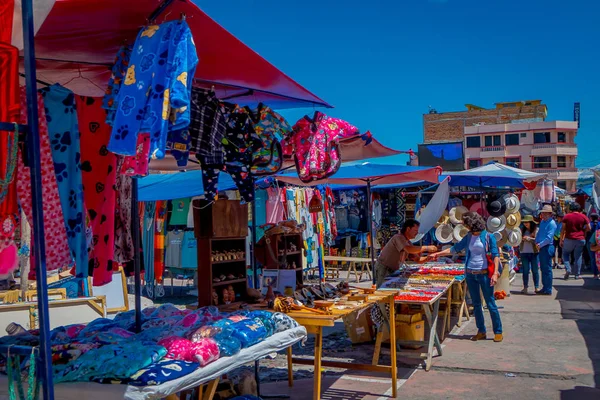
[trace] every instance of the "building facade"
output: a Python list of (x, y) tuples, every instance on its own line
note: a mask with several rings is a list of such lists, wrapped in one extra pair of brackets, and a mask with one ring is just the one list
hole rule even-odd
[(515, 102), (496, 103), (492, 110), (472, 105), (466, 105), (467, 111), (437, 113), (433, 110), (423, 116), (423, 142), (427, 144), (464, 141), (465, 168), (469, 169), (494, 161), (519, 168), (536, 172), (545, 173), (554, 180), (556, 185), (569, 191), (575, 191), (577, 176), (575, 164), (577, 149), (575, 142), (578, 126), (577, 122), (563, 121), (546, 121), (548, 107), (539, 100), (527, 100)]

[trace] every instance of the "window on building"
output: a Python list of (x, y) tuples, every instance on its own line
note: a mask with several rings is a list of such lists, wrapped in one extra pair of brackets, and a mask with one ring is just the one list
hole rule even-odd
[(485, 136), (485, 147), (496, 146), (500, 146), (501, 144), (501, 136), (499, 135), (495, 135), (491, 136)]
[(501, 144), (501, 136), (499, 135), (494, 135), (493, 138), (493, 145), (496, 146), (500, 146)]
[(492, 136), (485, 136), (485, 147), (489, 147), (493, 145), (493, 141)]
[(481, 137), (479, 136), (471, 136), (466, 138), (466, 147), (469, 148), (480, 148), (481, 146)]
[(547, 169), (551, 168), (551, 157), (547, 156), (545, 157), (534, 157), (533, 160), (533, 168), (536, 169)]
[(557, 137), (557, 142), (560, 143), (566, 143), (566, 133), (564, 132), (558, 132)]
[(505, 137), (505, 142), (506, 146), (510, 146), (519, 145), (519, 134), (507, 134)]
[(565, 190), (567, 190), (567, 182), (563, 180), (559, 180), (558, 182), (557, 180), (557, 186), (562, 189)]
[(557, 156), (557, 167), (560, 168), (566, 168), (567, 166), (567, 160), (566, 156)]
[(550, 136), (550, 132), (537, 132), (535, 133), (534, 134), (534, 143), (550, 143), (551, 141)]
[(522, 138), (526, 138), (527, 137), (527, 133), (523, 132), (525, 133), (520, 133), (520, 137)]
[(481, 166), (482, 164), (481, 159), (469, 159), (468, 162), (468, 169), (476, 168)]
[(520, 157), (507, 157), (505, 160), (505, 164), (508, 166), (514, 167), (516, 168), (520, 168), (520, 165), (521, 161)]

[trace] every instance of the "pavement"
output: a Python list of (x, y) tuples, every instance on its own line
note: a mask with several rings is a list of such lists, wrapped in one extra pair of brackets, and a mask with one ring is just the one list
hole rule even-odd
[[(583, 400), (600, 398), (600, 282), (584, 275), (584, 279), (565, 281), (561, 279), (563, 271), (556, 270), (553, 296), (521, 295), (521, 275), (517, 276), (511, 287), (511, 296), (499, 302), (504, 331), (504, 342), (495, 344), (491, 339), (473, 343), (469, 339), (477, 330), (473, 319), (452, 331), (443, 343), (443, 356), (435, 357), (432, 369), (428, 373), (420, 367), (411, 366), (411, 360), (399, 360), (399, 397), (421, 399), (540, 399)], [(321, 399), (341, 399), (356, 400), (388, 399), (391, 395), (391, 380), (383, 374), (325, 369)], [(312, 368), (304, 366), (294, 366), (295, 381), (293, 388), (289, 388), (285, 379), (285, 357), (280, 356), (261, 370), (261, 374), (280, 371), (281, 382), (265, 383), (261, 385), (261, 395), (288, 395), (292, 399), (312, 399)], [(329, 332), (331, 347), (325, 342), (325, 357), (363, 362), (371, 359), (373, 345), (352, 346), (348, 341), (340, 343), (331, 339), (343, 333), (343, 325), (336, 327)], [(389, 349), (383, 349), (381, 364), (389, 363)], [(491, 333), (491, 323), (486, 310), (487, 329)], [(310, 339), (303, 353), (311, 354)]]

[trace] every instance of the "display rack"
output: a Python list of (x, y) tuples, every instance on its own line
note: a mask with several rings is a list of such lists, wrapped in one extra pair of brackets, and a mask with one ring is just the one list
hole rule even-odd
[(303, 282), (303, 270), (302, 266), (303, 250), (303, 239), (301, 234), (276, 234), (270, 236), (256, 246), (256, 257), (262, 264), (264, 269), (269, 270), (292, 270), (296, 271), (296, 283), (301, 285)]

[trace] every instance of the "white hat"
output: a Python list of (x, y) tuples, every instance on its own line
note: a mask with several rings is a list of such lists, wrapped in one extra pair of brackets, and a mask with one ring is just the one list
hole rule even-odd
[(469, 230), (464, 226), (465, 225), (459, 224), (454, 227), (453, 234), (454, 240), (458, 242), (462, 240), (469, 232)]
[(513, 214), (514, 213), (518, 212), (520, 208), (520, 204), (521, 204), (518, 198), (515, 194), (511, 194), (513, 195), (508, 196), (505, 201), (506, 205), (506, 211), (505, 215)]
[(517, 213), (513, 213), (506, 216), (506, 225), (507, 229), (511, 229), (519, 227), (521, 223), (521, 216), (519, 212), (515, 212)]
[(511, 229), (506, 231), (506, 235), (508, 244), (512, 247), (516, 247), (520, 245), (522, 240), (522, 234), (520, 229)]
[(506, 225), (506, 218), (507, 217), (503, 216), (498, 217), (490, 216), (487, 221), (487, 229), (488, 231), (494, 233), (492, 232), (502, 231), (505, 229)]
[(462, 224), (462, 216), (469, 211), (467, 208), (461, 205), (462, 206), (457, 206), (452, 208), (449, 213), (450, 221), (453, 225)]
[(495, 238), (497, 243), (498, 242), (501, 241), (503, 237), (503, 235), (501, 231), (498, 231), (491, 233)]
[(449, 221), (449, 215), (447, 210), (444, 210), (438, 221), (436, 222), (435, 226), (436, 228), (441, 225), (443, 224), (447, 224)]
[(499, 238), (501, 239), (497, 239), (497, 245), (499, 248), (503, 246), (507, 243), (508, 240), (507, 235), (507, 231), (505, 230), (503, 230), (499, 232), (494, 232), (494, 236), (496, 237), (497, 236), (496, 233), (499, 233), (501, 237)]
[(441, 224), (436, 228), (435, 232), (435, 236), (438, 241), (443, 244), (452, 242), (453, 236), (453, 229), (451, 225), (447, 224)]

